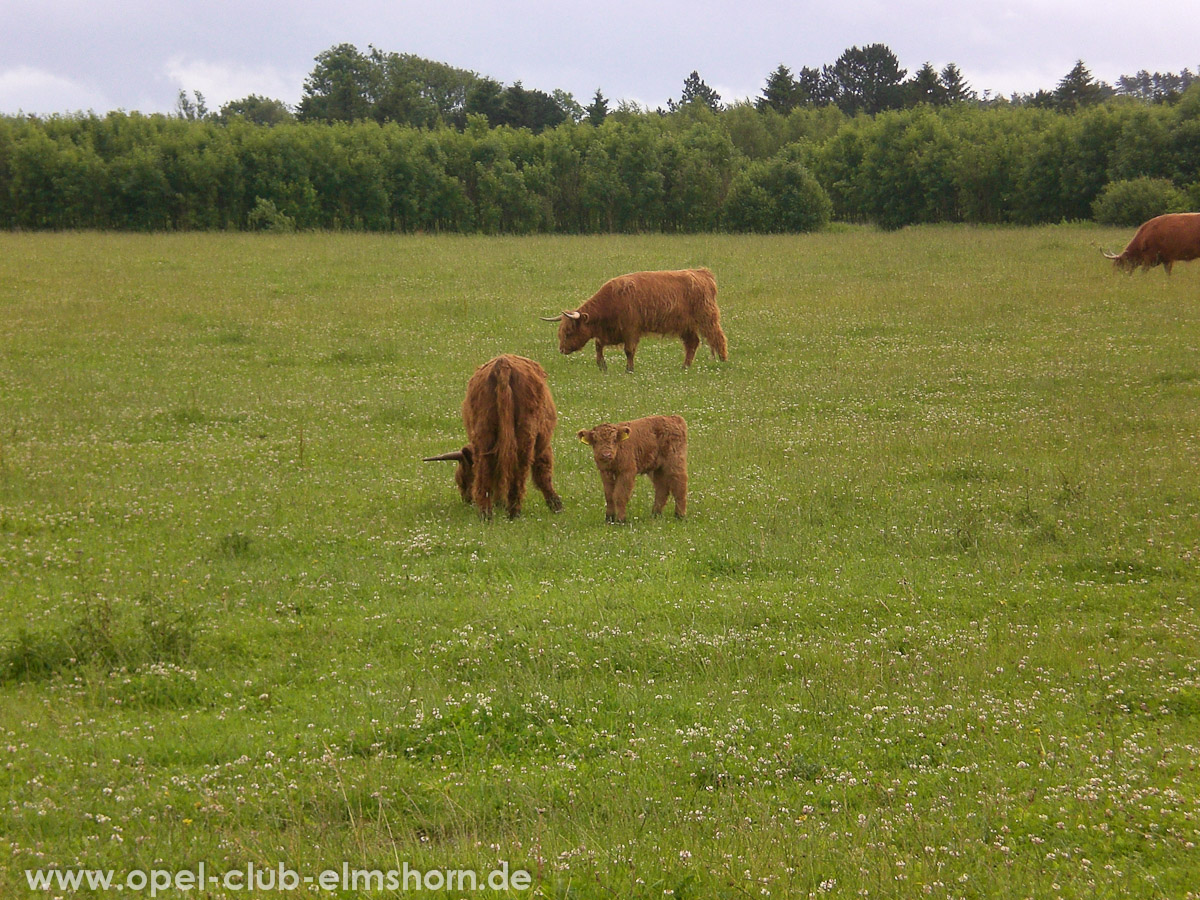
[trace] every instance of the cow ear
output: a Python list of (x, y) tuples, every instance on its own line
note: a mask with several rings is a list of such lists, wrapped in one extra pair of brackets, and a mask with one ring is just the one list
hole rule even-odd
[(473, 465), (473, 451), (469, 445), (463, 447), (462, 451), (465, 463), (468, 465)]
[(631, 428), (628, 426), (622, 426), (619, 431), (618, 436), (618, 441), (623, 441), (627, 439), (631, 436)]
[(583, 323), (589, 321), (590, 317), (589, 313), (584, 312), (579, 314), (578, 322)]
[(592, 435), (590, 431), (584, 430), (580, 430), (577, 434), (578, 439), (582, 442), (590, 445), (592, 442)]

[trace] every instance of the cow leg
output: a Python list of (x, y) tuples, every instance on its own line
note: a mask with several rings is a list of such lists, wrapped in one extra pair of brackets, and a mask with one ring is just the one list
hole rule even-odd
[(1172, 268), (1173, 262), (1169, 260), (1164, 260), (1163, 264), (1166, 275), (1170, 277)]
[(625, 354), (627, 358), (627, 364), (626, 368), (627, 372), (634, 372), (634, 358), (639, 340), (638, 338), (633, 338), (625, 341), (624, 348)]
[(616, 478), (613, 494), (613, 504), (616, 522), (623, 525), (626, 521), (627, 506), (633, 490), (636, 473), (631, 471), (627, 473), (622, 472)]
[(711, 321), (701, 325), (703, 335), (712, 353), (722, 361), (727, 361), (727, 341), (724, 333), (720, 326), (719, 321)]
[(475, 474), (473, 489), (473, 497), (482, 519), (491, 521), (493, 511), (492, 480), (493, 455), (480, 453), (476, 455)]
[(509, 494), (507, 499), (508, 515), (510, 519), (516, 518), (520, 515), (526, 490), (530, 467), (527, 456), (519, 462), (511, 483), (509, 487)]
[(607, 366), (604, 357), (604, 345), (597, 339), (595, 343), (596, 349), (596, 354), (597, 364), (601, 371), (607, 371)]
[(690, 367), (693, 361), (695, 354), (700, 342), (699, 335), (694, 331), (687, 331), (682, 336), (682, 340), (684, 344), (685, 351), (684, 368)]
[(616, 476), (612, 473), (602, 471), (601, 476), (602, 484), (605, 496), (606, 511), (605, 520), (606, 524), (610, 524), (616, 521), (614, 496), (616, 481)]
[(553, 459), (549, 439), (538, 437), (535, 457), (532, 467), (532, 476), (535, 484), (543, 494), (549, 508), (554, 512), (560, 512), (563, 508), (562, 500), (555, 491), (552, 482)]
[(684, 518), (686, 515), (687, 497), (687, 484), (688, 478), (686, 470), (682, 470), (672, 474), (669, 478), (670, 484), (670, 490), (675, 499), (675, 514), (676, 518)]
[(649, 474), (655, 490), (655, 497), (652, 512), (655, 517), (659, 516), (664, 508), (670, 492), (670, 488), (667, 475), (663, 470), (659, 469)]

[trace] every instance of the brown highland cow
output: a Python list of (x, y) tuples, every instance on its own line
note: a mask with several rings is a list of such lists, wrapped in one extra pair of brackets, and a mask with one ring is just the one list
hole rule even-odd
[(687, 436), (686, 421), (679, 415), (663, 416), (659, 415), (617, 424), (601, 424), (592, 429), (578, 431), (579, 440), (592, 446), (595, 463), (600, 473), (606, 501), (606, 523), (624, 523), (629, 500), (637, 474), (648, 474), (655, 488), (653, 515), (660, 515), (669, 495), (675, 496), (675, 516), (681, 518), (686, 514), (687, 473), (686, 466)]
[(607, 369), (603, 351), (607, 345), (623, 345), (627, 359), (627, 371), (633, 372), (635, 353), (641, 337), (648, 333), (681, 337), (685, 350), (684, 366), (690, 366), (702, 336), (715, 356), (727, 360), (727, 341), (720, 325), (720, 314), (716, 301), (717, 286), (712, 273), (705, 268), (687, 270), (638, 272), (612, 278), (575, 311), (565, 311), (554, 317), (541, 317), (547, 321), (560, 321), (559, 336), (560, 353), (569, 354), (581, 349), (591, 338), (595, 340), (597, 364), (602, 371)]
[(1121, 254), (1104, 253), (1105, 257), (1114, 262), (1114, 267), (1129, 272), (1139, 267), (1146, 269), (1162, 264), (1168, 276), (1174, 262), (1189, 261), (1200, 257), (1200, 213), (1177, 213), (1163, 215), (1153, 218), (1142, 224)]
[(529, 473), (552, 511), (559, 512), (563, 505), (552, 484), (553, 459), (551, 441), (557, 418), (556, 409), (543, 368), (533, 360), (513, 355), (502, 355), (480, 366), (470, 378), (462, 412), (469, 443), (460, 450), (424, 459), (428, 461), (452, 460), (458, 462), (455, 478), (464, 502), (476, 504), (482, 518), (491, 519), (494, 503), (505, 503), (510, 519), (520, 514)]

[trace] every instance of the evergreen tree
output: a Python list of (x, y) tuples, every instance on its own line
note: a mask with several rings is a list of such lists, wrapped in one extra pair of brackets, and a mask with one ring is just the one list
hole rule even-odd
[(465, 114), (477, 114), (485, 116), (490, 126), (504, 124), (505, 117), (503, 87), (498, 81), (486, 77), (478, 80), (467, 92), (464, 105)]
[(567, 113), (554, 98), (544, 92), (534, 89), (525, 89), (520, 80), (503, 91), (501, 121), (494, 124), (505, 124), (518, 128), (528, 128), (536, 134), (547, 128), (553, 128), (567, 119)]
[(958, 68), (954, 63), (948, 63), (940, 73), (940, 80), (946, 96), (946, 102), (951, 104), (970, 101), (975, 97), (974, 93)]
[(906, 106), (913, 106), (923, 103), (935, 106), (947, 105), (948, 99), (947, 92), (941, 81), (937, 72), (930, 62), (926, 62), (913, 76), (910, 80), (904, 83)]
[(755, 101), (756, 107), (761, 111), (769, 108), (786, 115), (799, 106), (807, 99), (803, 89), (793, 76), (787, 65), (780, 64), (768, 77), (762, 96)]
[(797, 77), (797, 83), (804, 98), (805, 105), (816, 105), (825, 106), (834, 102), (835, 93), (832, 89), (832, 81), (825, 77), (825, 73), (821, 70), (808, 67), (802, 67)]
[(598, 126), (603, 123), (608, 114), (608, 100), (602, 95), (601, 90), (597, 88), (591, 103), (586, 109), (587, 121), (594, 126)]
[(691, 103), (701, 103), (715, 112), (721, 109), (721, 99), (719, 94), (705, 83), (699, 76), (697, 71), (693, 71), (685, 80), (679, 103), (668, 99), (668, 107), (672, 113)]
[(1057, 108), (1064, 111), (1072, 111), (1081, 107), (1093, 105), (1114, 95), (1113, 89), (1105, 83), (1096, 81), (1082, 60), (1078, 60), (1074, 67), (1060, 82), (1054, 94), (1054, 103)]
[(1150, 73), (1143, 69), (1133, 76), (1122, 76), (1117, 80), (1116, 93), (1126, 96), (1131, 96), (1146, 102), (1157, 103), (1174, 103), (1197, 80), (1197, 76), (1185, 67), (1180, 73)]
[(907, 71), (899, 67), (898, 60), (885, 44), (872, 44), (860, 49), (856, 46), (846, 50), (827, 73), (833, 79), (836, 103), (846, 113), (852, 115), (859, 112), (873, 114), (902, 106), (901, 84)]

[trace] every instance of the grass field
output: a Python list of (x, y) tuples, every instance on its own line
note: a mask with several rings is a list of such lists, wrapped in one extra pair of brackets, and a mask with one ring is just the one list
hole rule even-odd
[[(1130, 233), (1064, 225), (1041, 229), (919, 228), (886, 234), (858, 228), (804, 237), (475, 238), (329, 235), (0, 235), (0, 897), (26, 895), (26, 868), (228, 869), (285, 864), (303, 874), (329, 868), (528, 869), (534, 897), (1189, 897), (1200, 896), (1200, 263), (1129, 277), (1114, 275), (1094, 244), (1120, 249)], [(555, 481), (567, 508), (555, 516), (531, 489), (523, 518), (484, 525), (458, 498), (450, 464), (420, 461), (463, 443), (459, 406), (473, 367), (504, 351), (532, 356), (546, 367), (559, 410)], [(695, 264), (715, 271), (731, 359), (723, 366), (702, 351), (686, 372), (679, 341), (644, 340), (635, 374), (597, 371), (591, 350), (562, 357), (545, 316), (578, 304), (612, 274)], [(600, 480), (576, 430), (653, 413), (681, 413), (689, 422), (689, 518), (650, 517), (651, 485), (640, 478), (626, 527), (606, 526)], [(214, 887), (173, 897), (255, 896)]]

